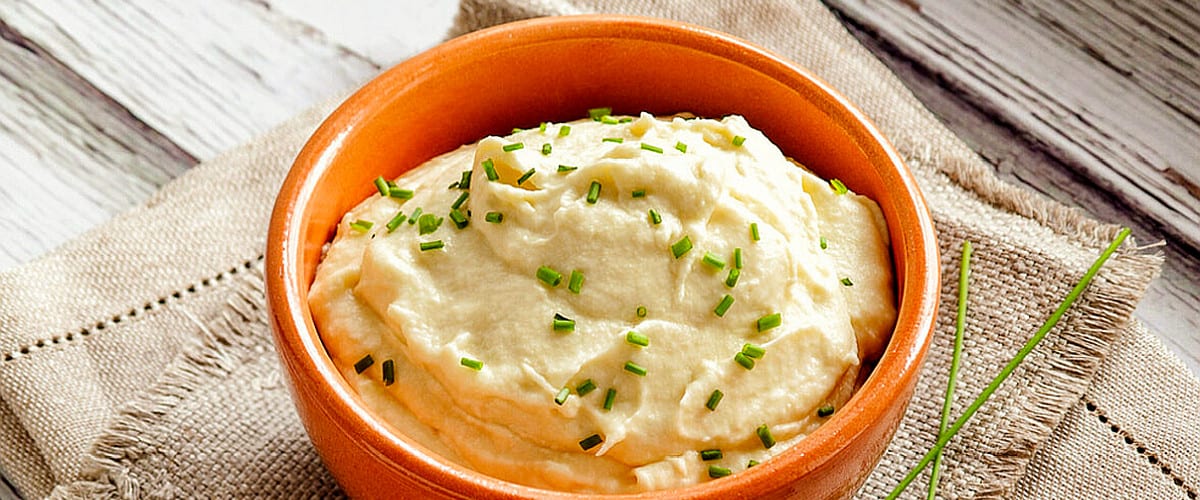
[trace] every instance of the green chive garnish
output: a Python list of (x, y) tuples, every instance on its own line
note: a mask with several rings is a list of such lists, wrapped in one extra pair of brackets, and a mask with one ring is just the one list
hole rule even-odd
[(552, 151), (552, 145), (549, 143), (544, 143), (541, 148), (541, 154), (546, 155), (550, 155)]
[(723, 458), (723, 452), (719, 449), (707, 449), (700, 451), (700, 458), (704, 461), (718, 460)]
[(750, 223), (750, 229), (751, 237), (753, 241), (760, 241), (760, 236), (759, 231), (757, 223)]
[(662, 221), (662, 217), (657, 211), (653, 209), (649, 209), (648, 214), (649, 212), (649, 217), (651, 222), (656, 225), (660, 224)]
[(472, 170), (467, 170), (462, 172), (462, 176), (459, 182), (459, 188), (465, 190), (469, 189), (471, 180)]
[(646, 189), (638, 189), (632, 191), (631, 196), (634, 198), (641, 198), (645, 197), (646, 193)]
[(497, 181), (499, 178), (497, 171), (495, 169), (493, 160), (489, 158), (483, 161), (482, 165), (485, 171), (486, 176), (489, 181)]
[(517, 127), (513, 127), (511, 131), (512, 135), (513, 134), (519, 133), (524, 131), (524, 129)]
[(397, 227), (405, 221), (406, 217), (402, 211), (398, 211), (396, 215), (385, 225), (389, 233), (393, 232)]
[(539, 125), (539, 132), (543, 133), (546, 131), (548, 124), (547, 122), (541, 122)]
[(744, 368), (748, 370), (752, 370), (755, 366), (755, 360), (741, 352), (738, 352), (734, 357), (734, 361), (736, 362)]
[(781, 325), (781, 313), (775, 313), (758, 318), (756, 325), (759, 332), (761, 332), (772, 329)]
[[(970, 241), (963, 240), (961, 253), (955, 335), (946, 391), (942, 411), (939, 430), (939, 437), (946, 432), (948, 427), (961, 359), (968, 302), (969, 265), (973, 249)], [(929, 492), (928, 498), (934, 498), (940, 478), (940, 471), (942, 459), (942, 453), (937, 453), (934, 458), (930, 475)]]
[(725, 477), (731, 475), (732, 473), (731, 469), (715, 465), (709, 465), (708, 470), (708, 474), (710, 478), (715, 479)]
[(452, 209), (458, 209), (469, 199), (470, 191), (465, 191), (461, 193), (454, 203), (451, 206)]
[(589, 204), (594, 204), (598, 201), (601, 189), (601, 184), (597, 181), (592, 181), (589, 188), (586, 199)]
[(519, 177), (517, 181), (517, 186), (522, 184), (536, 173), (536, 168), (531, 168), (528, 170)]
[(599, 434), (594, 434), (579, 441), (579, 444), (582, 450), (587, 451), (602, 443), (603, 439)]
[(840, 280), (840, 281), (842, 285), (847, 286), (853, 286), (853, 283), (849, 277), (845, 277)]
[(369, 353), (359, 360), (354, 364), (354, 368), (357, 374), (360, 374), (374, 364), (373, 358)]
[(727, 311), (734, 302), (734, 298), (730, 295), (726, 294), (714, 309), (714, 313), (719, 317), (723, 317)]
[(519, 150), (524, 148), (524, 144), (521, 142), (517, 142), (515, 143), (507, 144), (501, 147), (504, 152), (511, 152)]
[(595, 121), (599, 121), (603, 116), (607, 116), (611, 114), (612, 110), (610, 107), (601, 107), (599, 108), (592, 108), (588, 110), (589, 117)]
[(741, 352), (747, 356), (756, 359), (761, 359), (765, 353), (765, 349), (763, 347), (748, 343), (744, 344)]
[(601, 117), (600, 122), (604, 124), (608, 124), (610, 125), (617, 124), (620, 122), (617, 118), (610, 115), (606, 115)]
[(710, 395), (705, 405), (710, 411), (715, 411), (723, 397), (723, 393), (719, 390), (714, 390)]
[(663, 149), (660, 147), (645, 143), (641, 143), (640, 146), (641, 149), (661, 154), (663, 153)]
[(559, 130), (558, 132), (558, 136), (560, 137), (564, 137), (570, 134), (572, 128), (568, 125), (562, 125)]
[(568, 289), (575, 294), (579, 294), (585, 278), (582, 272), (578, 270), (573, 270), (568, 281)]
[(449, 216), (459, 230), (468, 227), (469, 221), (464, 214), (457, 209), (452, 209)]
[(414, 194), (413, 190), (394, 188), (389, 188), (389, 197), (399, 199), (409, 199), (413, 198)]
[(414, 225), (417, 223), (418, 219), (422, 213), (422, 207), (417, 207), (409, 218), (408, 222), (410, 225)]
[(607, 137), (609, 138), (604, 138), (603, 137), (602, 142), (606, 142), (619, 143), (617, 144), (623, 143), (624, 138), (616, 137)]
[(383, 361), (381, 366), (382, 372), (382, 380), (386, 386), (392, 385), (395, 381), (394, 361), (390, 359)]
[(632, 361), (627, 361), (624, 366), (624, 370), (639, 376), (645, 376), (647, 373), (647, 369), (637, 364)]
[(839, 195), (843, 195), (847, 193), (848, 189), (843, 182), (838, 179), (834, 178), (829, 181), (830, 186), (834, 189), (835, 193)]
[(603, 408), (606, 410), (611, 410), (613, 406), (617, 392), (615, 388), (609, 388), (606, 393), (603, 404)]
[(743, 145), (746, 139), (745, 137), (741, 136), (735, 136), (732, 140), (732, 144), (739, 147)]
[(440, 218), (432, 214), (428, 213), (421, 215), (418, 221), (419, 234), (423, 235), (431, 233), (437, 230), (443, 219)]
[(418, 245), (421, 252), (439, 249), (443, 248), (444, 244), (442, 240), (432, 240), (434, 241), (422, 242)]
[(737, 269), (742, 269), (744, 264), (743, 257), (743, 253), (741, 247), (734, 248), (734, 254), (733, 258), (734, 262), (734, 267)]
[(469, 368), (476, 371), (480, 371), (483, 366), (483, 362), (471, 358), (465, 357), (460, 358), (460, 364), (465, 367)]
[(492, 223), (501, 223), (503, 220), (503, 213), (499, 212), (492, 211), (485, 214), (485, 221)]
[(646, 336), (635, 331), (627, 331), (626, 338), (626, 342), (630, 344), (642, 347), (647, 347), (649, 344), (649, 338)]
[(642, 318), (646, 317), (647, 313), (647, 311), (646, 307), (642, 306), (638, 306), (636, 310), (636, 315), (638, 318)]
[(686, 153), (688, 148), (687, 144), (678, 141), (674, 147), (676, 149), (682, 153)]
[(386, 197), (389, 195), (390, 189), (388, 182), (384, 177), (379, 176), (373, 181), (376, 187), (381, 196)]
[(556, 287), (562, 282), (562, 274), (547, 266), (540, 266), (536, 272), (537, 278), (551, 287)]
[(760, 462), (756, 460), (752, 459), (749, 459), (747, 463), (747, 468), (750, 468), (760, 464)]
[(740, 276), (740, 270), (735, 267), (730, 269), (729, 273), (725, 281), (725, 285), (730, 288), (735, 287), (737, 283)]
[(576, 387), (576, 393), (581, 397), (595, 390), (597, 387), (594, 382), (590, 379), (586, 379), (585, 381)]
[(575, 321), (560, 314), (556, 313), (553, 320), (552, 325), (554, 331), (561, 331), (570, 332), (575, 330)]
[(726, 262), (722, 258), (711, 252), (706, 251), (704, 255), (701, 260), (704, 264), (709, 266), (717, 270), (724, 269)]
[(834, 406), (830, 404), (826, 404), (818, 408), (817, 412), (817, 416), (822, 418), (830, 416), (835, 412)]
[(822, 250), (827, 249), (827, 241), (825, 237), (821, 236), (819, 239), (819, 243), (820, 247)]
[(762, 424), (755, 431), (762, 443), (765, 449), (770, 449), (776, 444), (776, 442), (770, 431), (768, 426), (766, 424)]
[(576, 166), (558, 165), (557, 170), (557, 172), (562, 173), (567, 173), (578, 169), (578, 167)]
[(373, 226), (373, 222), (365, 220), (360, 219), (350, 223), (350, 228), (356, 231), (364, 233), (370, 230)]
[(685, 236), (670, 246), (670, 250), (675, 258), (678, 259), (690, 251), (693, 247), (689, 236), (685, 235)]
[(571, 391), (569, 387), (564, 387), (559, 390), (555, 396), (554, 401), (559, 406), (563, 405), (569, 396)]

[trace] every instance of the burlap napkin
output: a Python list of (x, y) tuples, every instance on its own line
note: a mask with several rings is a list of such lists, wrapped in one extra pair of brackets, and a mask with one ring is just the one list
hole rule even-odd
[[(261, 267), (266, 222), (275, 190), (305, 138), (333, 105), (327, 102), (249, 144), (193, 169), (141, 206), (34, 262), (0, 277), (0, 467), (25, 496), (215, 497), (238, 496), (332, 496), (340, 493), (311, 448), (287, 397), (264, 318)], [(946, 277), (957, 272), (957, 246), (966, 238), (975, 244), (966, 350), (955, 409), (957, 415), (1053, 309), (1115, 232), (1114, 228), (997, 181), (980, 159), (936, 121), (817, 1), (568, 1), (466, 0), (455, 29), (460, 32), (530, 16), (596, 11), (633, 13), (686, 20), (735, 34), (766, 46), (810, 68), (854, 100), (892, 140), (917, 175), (936, 219)], [(1200, 479), (1199, 382), (1130, 316), (1161, 260), (1127, 245), (1108, 265), (1070, 313), (946, 450), (942, 497), (1114, 497), (1195, 498)], [(956, 284), (946, 278), (936, 338), (911, 407), (887, 453), (858, 496), (872, 498), (884, 495), (933, 442), (947, 368)]]

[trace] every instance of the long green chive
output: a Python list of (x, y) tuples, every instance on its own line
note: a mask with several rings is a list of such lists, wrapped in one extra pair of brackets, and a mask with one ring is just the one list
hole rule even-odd
[(460, 360), (460, 365), (471, 369), (476, 371), (480, 371), (483, 366), (483, 362), (467, 357), (461, 357)]
[(685, 236), (670, 246), (670, 250), (675, 258), (678, 259), (690, 251), (693, 247), (692, 243), (689, 236), (685, 234)]
[(627, 331), (626, 338), (626, 342), (630, 344), (642, 347), (647, 347), (649, 344), (649, 338), (646, 336), (635, 331)]
[(374, 226), (373, 222), (361, 219), (359, 219), (354, 221), (349, 224), (350, 228), (360, 233), (364, 233), (370, 230)]
[(561, 331), (570, 332), (575, 330), (576, 324), (574, 320), (557, 313), (554, 316), (552, 323), (552, 327), (554, 331)]
[(709, 465), (708, 470), (708, 476), (713, 479), (716, 479), (728, 476), (732, 474), (731, 469), (723, 467), (716, 465)]
[(354, 368), (357, 374), (360, 374), (374, 364), (373, 358), (369, 353), (359, 360), (354, 364)]
[(741, 136), (735, 136), (732, 140), (732, 144), (739, 147), (743, 145), (746, 139), (745, 137)]
[(554, 398), (555, 403), (560, 406), (564, 404), (568, 398), (571, 392), (570, 388), (566, 387), (562, 387), (557, 393)]
[(688, 147), (685, 143), (681, 142), (677, 142), (674, 147), (679, 151), (682, 153), (686, 153), (688, 148)]
[(389, 197), (397, 199), (411, 199), (415, 194), (413, 190), (404, 189), (396, 188), (389, 188)]
[(546, 155), (550, 155), (552, 151), (552, 145), (549, 143), (544, 143), (541, 148), (541, 154)]
[(501, 223), (503, 220), (503, 213), (499, 212), (492, 211), (485, 214), (485, 221), (492, 223)]
[(570, 275), (568, 282), (568, 288), (572, 293), (579, 294), (585, 278), (583, 273), (578, 270), (573, 270)]
[(587, 379), (576, 387), (576, 393), (581, 397), (595, 390), (597, 387), (592, 379)]
[(603, 403), (603, 408), (606, 410), (612, 410), (613, 406), (617, 392), (615, 388), (609, 388), (606, 392), (605, 397)]
[(604, 439), (598, 434), (593, 434), (579, 441), (579, 445), (583, 451), (587, 451), (602, 443)]
[(823, 418), (830, 416), (835, 412), (835, 407), (831, 404), (827, 404), (818, 408), (817, 412), (817, 416)]
[(750, 468), (759, 465), (760, 463), (759, 461), (752, 459), (748, 460), (746, 468)]
[(720, 402), (723, 398), (723, 393), (719, 390), (714, 390), (710, 395), (705, 405), (707, 409), (711, 411), (715, 411)]
[(537, 269), (536, 274), (537, 278), (551, 287), (556, 287), (562, 282), (562, 274), (547, 266), (541, 266)]
[(386, 386), (392, 385), (395, 381), (394, 361), (390, 359), (383, 361), (381, 366), (382, 374), (382, 380)]
[(725, 285), (730, 288), (735, 287), (739, 279), (740, 275), (740, 270), (735, 267), (730, 269), (729, 273), (725, 281)]
[(772, 448), (776, 443), (776, 441), (772, 435), (769, 428), (766, 424), (762, 424), (757, 428), (755, 432), (766, 449)]
[(600, 107), (596, 108), (592, 108), (588, 110), (589, 117), (594, 121), (598, 121), (604, 116), (610, 115), (612, 111), (611, 107)]
[(619, 123), (619, 120), (617, 118), (610, 115), (606, 115), (601, 117), (600, 122), (604, 124), (614, 125)]
[(725, 269), (726, 262), (722, 258), (711, 252), (706, 251), (704, 255), (701, 260), (705, 264), (717, 270)]
[(842, 285), (849, 287), (849, 286), (853, 286), (853, 283), (849, 277), (845, 277), (840, 280), (840, 281)]
[(396, 215), (385, 225), (389, 233), (392, 232), (400, 225), (405, 221), (406, 217), (402, 211), (398, 211)]
[(586, 199), (589, 204), (594, 204), (598, 201), (601, 189), (601, 184), (597, 181), (592, 181), (589, 187)]
[(766, 331), (772, 329), (781, 325), (781, 313), (776, 312), (772, 314), (761, 317), (756, 321), (757, 330), (760, 332)]
[(1107, 248), (1099, 255), (1080, 280), (1041, 327), (1021, 348), (1017, 353), (966, 409), (963, 413), (945, 432), (941, 433), (935, 444), (892, 491), (887, 498), (893, 499), (899, 496), (907, 487), (943, 449), (949, 441), (983, 405), (1020, 364), (1024, 359), (1056, 325), (1087, 287), (1103, 265), (1130, 234), (1129, 228), (1122, 228)]
[(522, 184), (536, 173), (536, 168), (531, 168), (528, 170), (519, 177), (517, 181), (517, 186)]
[(646, 189), (636, 189), (638, 190), (633, 190), (631, 194), (632, 198), (641, 198), (645, 197), (646, 193)]
[(723, 317), (727, 311), (734, 302), (734, 298), (730, 295), (726, 293), (714, 309), (714, 313), (719, 317)]
[(610, 142), (619, 144), (623, 143), (624, 139), (619, 137), (607, 137), (609, 138), (604, 138), (603, 137), (602, 142)]
[(750, 223), (750, 231), (751, 237), (753, 241), (758, 241), (761, 239), (760, 236), (758, 225), (757, 223)]
[[(969, 241), (964, 240), (961, 252), (958, 297), (955, 334), (953, 351), (939, 429), (939, 437), (946, 432), (948, 426), (962, 352), (963, 347), (968, 298), (969, 265), (973, 247)], [(935, 455), (931, 470), (928, 499), (933, 499), (938, 485), (942, 458), (940, 451)]]
[(647, 369), (637, 364), (632, 361), (627, 361), (624, 366), (624, 370), (628, 372), (632, 373), (638, 376), (645, 376), (647, 373)]
[(838, 179), (834, 178), (829, 181), (830, 186), (834, 189), (835, 193), (839, 195), (843, 195), (847, 193), (848, 189), (843, 182)]
[(744, 344), (741, 352), (747, 356), (756, 359), (761, 359), (765, 353), (765, 349), (760, 346), (748, 343)]
[(700, 451), (700, 458), (704, 461), (718, 460), (723, 458), (723, 452), (719, 449), (707, 449)]
[(469, 221), (463, 213), (457, 209), (452, 209), (449, 216), (455, 225), (458, 229), (462, 229), (468, 226)]
[(657, 225), (662, 222), (662, 218), (660, 214), (654, 209), (649, 209), (648, 214), (649, 214), (649, 218), (653, 225)]
[(744, 368), (748, 370), (752, 370), (755, 366), (755, 360), (741, 352), (738, 352), (734, 357), (734, 361), (736, 362)]
[(736, 247), (733, 253), (734, 267), (737, 269), (742, 269), (744, 264), (742, 248)]
[(560, 137), (564, 137), (570, 134), (572, 128), (568, 125), (562, 125), (559, 130), (558, 132), (558, 136)]
[(432, 240), (434, 241), (422, 242), (418, 245), (421, 252), (439, 249), (443, 248), (444, 244), (442, 240)]
[(646, 317), (647, 313), (647, 311), (646, 307), (642, 306), (638, 306), (636, 310), (636, 315), (638, 318), (642, 318)]
[(409, 217), (408, 223), (411, 225), (415, 225), (417, 223), (418, 219), (422, 213), (422, 207), (417, 207), (414, 211)]
[(511, 152), (519, 150), (524, 148), (524, 144), (521, 142), (517, 142), (515, 143), (507, 144), (501, 147), (504, 152)]
[(562, 173), (568, 173), (578, 169), (578, 166), (559, 165), (557, 167), (557, 172)]
[(497, 171), (495, 170), (494, 163), (491, 158), (489, 158), (484, 160), (482, 163), (486, 176), (489, 181), (497, 181), (499, 178)]
[(465, 191), (461, 193), (454, 203), (451, 206), (452, 209), (457, 209), (461, 208), (464, 203), (469, 199), (470, 191)]
[(469, 189), (473, 170), (467, 170), (462, 172), (460, 181), (459, 182), (459, 188), (465, 190)]
[(390, 187), (387, 180), (383, 176), (379, 176), (374, 180), (374, 184), (382, 197), (387, 197), (390, 192)]
[(418, 221), (419, 234), (423, 235), (431, 233), (438, 229), (443, 219), (432, 214), (427, 213), (422, 215), (421, 215)]
[(640, 146), (641, 149), (661, 154), (663, 153), (663, 149), (660, 147), (645, 143), (641, 143)]

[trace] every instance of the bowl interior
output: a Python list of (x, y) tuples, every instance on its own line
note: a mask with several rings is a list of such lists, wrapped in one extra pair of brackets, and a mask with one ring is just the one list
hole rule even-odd
[[(489, 135), (506, 135), (514, 127), (532, 127), (543, 121), (566, 121), (585, 116), (588, 108), (610, 106), (621, 114), (691, 112), (708, 118), (740, 113), (791, 156), (822, 176), (842, 179), (849, 187), (878, 201), (888, 222), (896, 275), (901, 320), (887, 352), (862, 390), (846, 409), (795, 448), (764, 465), (762, 475), (788, 464), (788, 475), (798, 477), (824, 465), (818, 460), (800, 459), (837, 449), (857, 436), (857, 427), (885, 413), (885, 406), (905, 403), (931, 328), (937, 295), (936, 246), (928, 214), (915, 183), (897, 155), (851, 104), (804, 70), (728, 36), (673, 22), (607, 16), (534, 20), (467, 35), (414, 58), (382, 74), (344, 103), (319, 129), (298, 158), (277, 202), (268, 252), (281, 258), (278, 278), (284, 290), (272, 309), (286, 309), (297, 335), (313, 359), (285, 361), (289, 368), (319, 372), (332, 389), (326, 396), (333, 405), (349, 405), (360, 418), (371, 418), (323, 352), (305, 300), (323, 244), (331, 238), (341, 215), (373, 192), (372, 179), (379, 175), (395, 177), (437, 155)], [(378, 441), (389, 460), (415, 448), (400, 435)], [(368, 428), (396, 431), (387, 425), (369, 421)], [(455, 480), (478, 481), (455, 469)], [(448, 464), (435, 464), (434, 469), (454, 470)]]

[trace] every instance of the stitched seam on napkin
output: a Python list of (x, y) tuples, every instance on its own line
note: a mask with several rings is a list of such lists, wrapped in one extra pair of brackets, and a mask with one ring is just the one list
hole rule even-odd
[(75, 331), (43, 338), (5, 353), (0, 358), (0, 362), (9, 362), (37, 351), (54, 345), (71, 343), (118, 325), (127, 320), (135, 319), (144, 314), (180, 300), (185, 296), (194, 294), (241, 272), (250, 269), (265, 258), (261, 253), (256, 256), (215, 275), (204, 278), (185, 287), (146, 302), (141, 306), (132, 308), (128, 311), (111, 317)]
[(1200, 495), (1200, 490), (1188, 483), (1187, 479), (1176, 473), (1167, 461), (1162, 458), (1144, 442), (1135, 437), (1133, 433), (1129, 431), (1119, 424), (1113, 421), (1094, 399), (1086, 396), (1082, 398), (1087, 411), (1094, 416), (1115, 435), (1121, 438), (1124, 443), (1144, 458), (1149, 464), (1154, 466), (1175, 485), (1183, 490), (1190, 499), (1197, 499)]

